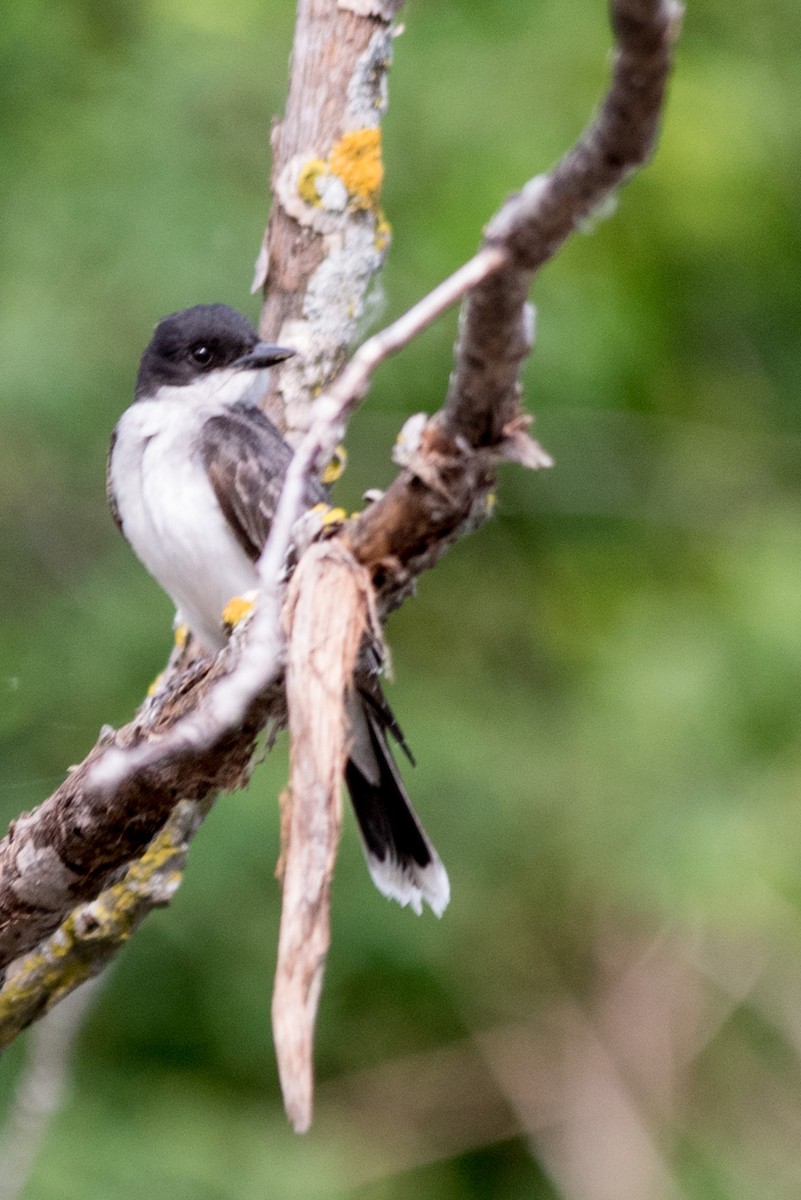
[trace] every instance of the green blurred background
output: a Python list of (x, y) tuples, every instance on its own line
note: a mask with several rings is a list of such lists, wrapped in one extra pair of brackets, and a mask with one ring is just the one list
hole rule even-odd
[[(795, 1199), (801, 1191), (801, 408), (798, 402), (801, 228), (801, 11), (796, 0), (697, 0), (689, 5), (658, 156), (618, 197), (617, 212), (571, 242), (537, 282), (538, 344), (525, 376), (538, 436), (557, 461), (551, 472), (502, 471), (496, 519), (445, 559), (388, 627), (397, 677), (389, 694), (420, 763), (407, 783), (451, 874), (453, 902), (441, 922), (397, 909), (372, 890), (349, 817), (334, 887), (333, 938), (319, 1020), (317, 1125), (304, 1140), (290, 1134), (281, 1110), (268, 1021), (278, 916), (276, 796), (287, 775), (284, 745), (261, 767), (248, 793), (221, 799), (195, 843), (185, 883), (170, 909), (152, 916), (116, 964), (84, 1022), (66, 1103), (49, 1128), (26, 1200), (339, 1198)], [(224, 300), (257, 315), (247, 288), (268, 209), (269, 119), (282, 109), (293, 16), (290, 0), (6, 0), (1, 27), (0, 574), (0, 801), (3, 823), (43, 798), (93, 743), (101, 724), (126, 721), (169, 650), (171, 608), (115, 532), (104, 503), (104, 460), (109, 433), (131, 393), (137, 359), (158, 316), (194, 302)], [(551, 163), (578, 135), (606, 84), (609, 38), (603, 0), (445, 0), (409, 4), (390, 81), (384, 204), (395, 231), (381, 320), (392, 318), (471, 254), (485, 222), (508, 192)], [(408, 413), (438, 408), (448, 381), (454, 314), (382, 370), (349, 435), (350, 465), (338, 495), (346, 505), (392, 478), (391, 442)], [(2, 1062), (0, 1104), (6, 1112), (25, 1056), (24, 1038)]]

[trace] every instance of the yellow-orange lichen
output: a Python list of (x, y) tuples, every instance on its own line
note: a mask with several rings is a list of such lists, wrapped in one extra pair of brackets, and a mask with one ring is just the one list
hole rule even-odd
[(351, 197), (360, 208), (371, 208), (376, 204), (383, 180), (384, 171), (381, 150), (381, 133), (379, 127), (368, 127), (345, 133), (332, 147), (329, 157), (329, 167), (342, 181)]
[(311, 205), (320, 205), (320, 196), (317, 187), (317, 179), (327, 171), (327, 165), (324, 160), (315, 158), (308, 161), (304, 166), (298, 178), (298, 193), (305, 202)]

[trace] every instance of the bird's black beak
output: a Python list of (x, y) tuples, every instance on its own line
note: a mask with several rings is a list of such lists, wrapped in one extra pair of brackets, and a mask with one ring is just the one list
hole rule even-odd
[(258, 341), (247, 353), (236, 359), (232, 365), (237, 369), (251, 370), (265, 368), (294, 356), (297, 352), (292, 349)]

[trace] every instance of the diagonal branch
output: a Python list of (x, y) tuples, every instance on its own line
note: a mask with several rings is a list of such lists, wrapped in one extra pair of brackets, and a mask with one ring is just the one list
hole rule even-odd
[(652, 153), (659, 127), (674, 42), (679, 32), (684, 7), (676, 0), (613, 0), (610, 12), (617, 45), (610, 86), (598, 113), (576, 144), (547, 175), (533, 177), (518, 194), (511, 197), (487, 226), (484, 245), (504, 249), (507, 263), (473, 290), (464, 310), (453, 373), (443, 416), (443, 428), (448, 437), (466, 436), (472, 446), (495, 445), (519, 410), (518, 376), (520, 364), (530, 350), (531, 332), (525, 309), (533, 275), (553, 257), (570, 234)]

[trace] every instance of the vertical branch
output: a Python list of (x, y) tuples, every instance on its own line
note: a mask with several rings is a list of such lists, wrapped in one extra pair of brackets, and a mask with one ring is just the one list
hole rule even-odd
[(310, 402), (338, 373), (363, 321), (368, 288), (382, 266), (390, 242), (390, 230), (379, 204), (383, 174), (380, 122), (387, 105), (387, 72), (392, 56), (392, 20), (403, 0), (299, 0), (286, 115), (273, 131), (272, 209), (254, 279), (254, 289), (265, 292), (259, 331), (268, 339), (290, 345), (301, 353), (283, 371), (264, 407), (292, 442), (308, 427)]

